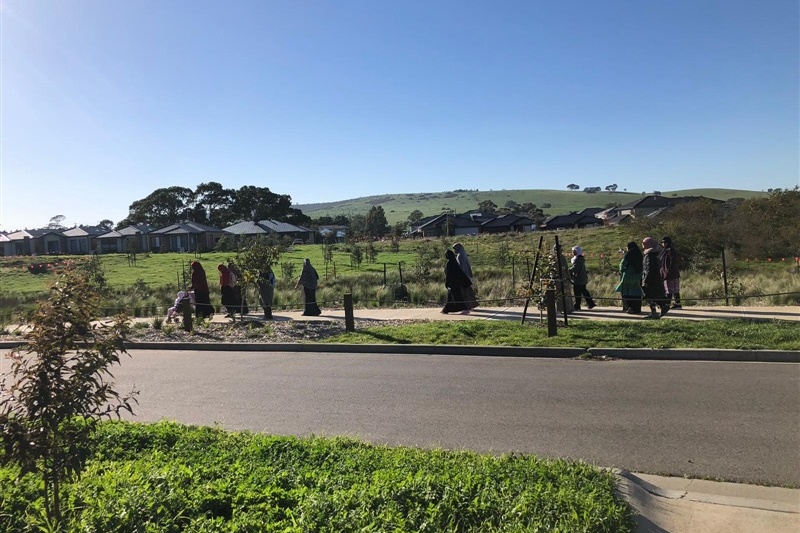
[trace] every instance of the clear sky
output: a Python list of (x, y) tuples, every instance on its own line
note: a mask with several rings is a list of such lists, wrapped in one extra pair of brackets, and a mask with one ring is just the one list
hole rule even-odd
[(125, 218), (129, 204), (163, 186), (191, 187), (213, 179), (230, 188), (262, 185), (299, 203), (340, 200), (374, 194), (448, 191), (454, 189), (565, 189), (569, 183), (642, 191), (713, 187), (759, 190), (800, 185), (800, 46), (798, 0), (508, 0), (500, 2), (464, 0), (135, 0), (0, 0), (2, 19), (0, 230), (44, 227), (54, 215), (64, 215), (67, 226)]

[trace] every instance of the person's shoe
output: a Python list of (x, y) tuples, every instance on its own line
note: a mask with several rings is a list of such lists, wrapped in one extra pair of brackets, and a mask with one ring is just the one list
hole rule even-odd
[(581, 307), (577, 306), (576, 305), (573, 309), (573, 311), (581, 311)]
[(644, 319), (653, 320), (661, 319), (659, 318), (661, 317), (657, 314), (653, 313), (645, 316)]
[(661, 306), (660, 311), (660, 316), (665, 316), (670, 309), (670, 305), (668, 304), (664, 306)]
[(597, 306), (594, 304), (590, 304), (592, 305), (588, 305), (588, 309), (590, 310), (594, 308), (595, 307)]
[(470, 310), (468, 309), (461, 311), (460, 314), (465, 315), (470, 314)]
[(629, 309), (624, 312), (627, 314), (636, 315), (640, 313), (636, 311), (631, 309)]
[(672, 305), (672, 309), (682, 309), (682, 305), (679, 303), (674, 303), (676, 304)]

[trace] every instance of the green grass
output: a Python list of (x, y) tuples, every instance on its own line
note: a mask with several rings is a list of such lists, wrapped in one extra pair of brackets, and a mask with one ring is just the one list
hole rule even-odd
[(477, 320), (453, 322), (448, 321), (420, 323), (401, 326), (375, 326), (329, 338), (325, 342), (361, 344), (406, 344), (563, 347), (668, 348), (761, 349), (800, 350), (800, 328), (797, 323), (782, 321), (759, 322), (742, 320), (718, 320), (696, 321), (681, 320), (637, 321), (611, 321), (571, 320), (568, 327), (559, 327), (557, 336), (548, 338), (546, 325), (540, 323), (537, 310), (533, 309), (534, 314), (527, 319), (525, 324), (509, 321), (489, 321)]
[[(543, 237), (543, 252), (549, 253), (557, 236), (565, 250), (576, 244), (584, 248), (590, 277), (589, 290), (605, 305), (618, 305), (614, 288), (618, 281), (616, 269), (621, 257), (617, 250), (631, 240), (642, 240), (634, 227), (620, 227), (438, 239), (402, 240), (398, 252), (391, 251), (391, 242), (373, 242), (377, 252), (376, 262), (363, 261), (360, 266), (351, 263), (349, 245), (336, 245), (332, 263), (324, 264), (322, 245), (294, 246), (282, 255), (275, 268), (278, 281), (275, 293), (276, 311), (301, 308), (300, 292), (294, 288), (303, 260), (308, 257), (320, 273), (320, 287), (316, 296), (325, 308), (341, 307), (344, 294), (351, 293), (356, 307), (385, 307), (395, 305), (393, 290), (402, 280), (408, 288), (412, 305), (440, 305), (446, 297), (443, 281), (444, 250), (458, 240), (463, 242), (469, 254), (479, 288), (479, 297), (489, 305), (499, 305), (525, 293), (539, 238)], [(235, 258), (234, 252), (215, 252), (200, 255), (174, 253), (140, 254), (132, 266), (124, 254), (98, 255), (108, 285), (113, 293), (106, 298), (103, 312), (112, 314), (122, 310), (135, 317), (165, 315), (184, 279), (183, 272), (194, 259), (198, 260), (205, 266), (212, 294), (212, 305), (220, 306), (216, 264)], [(728, 257), (729, 292), (735, 305), (797, 305), (800, 292), (800, 278), (792, 257), (783, 263), (777, 258), (771, 263), (762, 258), (758, 262)], [(45, 258), (13, 257), (0, 259), (0, 325), (17, 320), (21, 312), (33, 309), (36, 299), (43, 294), (53, 274), (31, 275), (25, 268), (32, 260), (41, 261)], [(721, 258), (711, 258), (705, 263), (685, 269), (682, 275), (682, 295), (687, 304), (722, 305)], [(429, 249), (432, 257), (427, 275), (419, 268), (420, 248)], [(47, 257), (50, 262), (66, 259), (87, 260), (83, 257)], [(248, 302), (257, 302), (253, 286), (249, 289)], [(757, 294), (782, 295), (753, 299), (743, 297)]]
[[(166, 422), (148, 425), (115, 422), (101, 425), (93, 452), (81, 478), (67, 486), (64, 504), (70, 522), (66, 531), (171, 532), (237, 531), (400, 532), (629, 532), (633, 529), (630, 509), (614, 492), (614, 477), (609, 473), (583, 463), (541, 459), (526, 455), (491, 456), (468, 452), (375, 446), (350, 439), (296, 438), (225, 432), (219, 429), (190, 427)], [(33, 531), (39, 525), (36, 508), (41, 506), (41, 490), (30, 474), (17, 481), (15, 468), (0, 468), (0, 527), (4, 531)]]
[[(563, 190), (540, 190), (534, 189), (483, 191), (449, 191), (429, 193), (391, 194), (363, 197), (332, 202), (296, 205), (303, 213), (312, 217), (361, 214), (365, 215), (373, 205), (381, 205), (384, 210), (388, 223), (406, 222), (412, 211), (419, 210), (426, 216), (438, 215), (445, 209), (452, 209), (456, 214), (476, 209), (481, 201), (490, 200), (500, 207), (504, 207), (508, 201), (516, 201), (519, 205), (529, 202), (541, 207), (545, 204), (552, 206), (544, 209), (545, 214), (555, 215), (581, 210), (588, 207), (603, 207), (609, 204), (625, 204), (640, 198), (642, 192), (651, 193), (653, 191), (627, 191), (619, 190), (613, 193), (605, 191), (590, 194), (582, 191), (583, 187), (594, 186), (604, 186), (609, 184), (581, 184), (581, 190), (576, 192), (566, 190), (566, 182)], [(767, 197), (766, 192), (725, 189), (694, 189), (678, 191), (662, 191), (664, 197), (681, 196), (700, 196), (722, 200), (737, 198)]]

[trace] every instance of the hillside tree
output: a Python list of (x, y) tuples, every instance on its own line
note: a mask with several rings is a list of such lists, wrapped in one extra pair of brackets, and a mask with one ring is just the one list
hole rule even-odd
[(568, 185), (567, 186), (567, 187), (569, 190), (576, 191), (580, 189), (580, 186), (576, 184), (572, 183)]
[(375, 206), (373, 205), (366, 216), (365, 225), (365, 233), (370, 236), (377, 237), (385, 235), (388, 231), (388, 224), (383, 207), (379, 205)]
[(408, 221), (409, 223), (414, 224), (420, 221), (424, 216), (423, 214), (420, 210), (416, 209), (410, 213), (408, 217)]

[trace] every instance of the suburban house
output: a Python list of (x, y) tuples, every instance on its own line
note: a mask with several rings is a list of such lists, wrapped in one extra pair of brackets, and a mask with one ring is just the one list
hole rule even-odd
[(314, 231), (308, 228), (274, 220), (262, 220), (260, 221), (244, 221), (227, 227), (223, 229), (224, 232), (238, 237), (247, 236), (267, 235), (274, 234), (279, 238), (287, 237), (291, 240), (300, 239), (305, 243), (314, 244)]
[(328, 238), (329, 235), (333, 235), (337, 243), (338, 242), (344, 242), (348, 229), (347, 226), (339, 225), (323, 225), (318, 228), (319, 234), (324, 238)]
[(435, 237), (445, 235), (477, 235), (480, 231), (481, 222), (474, 219), (468, 216), (456, 215), (447, 213), (423, 219), (413, 226), (410, 234), (414, 236), (429, 237)]
[(468, 235), (476, 235), (480, 233), (503, 233), (529, 231), (535, 230), (535, 221), (523, 215), (509, 214), (500, 215), (478, 211), (470, 211), (462, 214), (443, 214), (424, 218), (410, 226), (409, 236), (432, 237), (447, 235), (455, 236)]
[(148, 224), (135, 224), (117, 230), (113, 230), (96, 237), (100, 244), (99, 251), (103, 253), (134, 252), (148, 252), (150, 251), (148, 234), (153, 230)]
[(155, 252), (185, 252), (208, 251), (213, 249), (220, 238), (225, 235), (224, 231), (214, 227), (195, 222), (182, 222), (173, 224), (151, 231), (147, 234), (148, 250)]
[(66, 253), (66, 244), (65, 237), (61, 234), (61, 230), (45, 228), (43, 229), (20, 230), (5, 235), (6, 239), (2, 243), (4, 256), (36, 255), (55, 254)]
[(63, 252), (71, 254), (89, 254), (96, 250), (97, 246), (97, 238), (101, 235), (110, 231), (106, 228), (95, 226), (77, 226), (72, 228), (62, 231), (62, 235), (65, 237), (66, 245)]
[[(545, 230), (550, 230), (569, 229), (595, 227), (603, 225), (603, 221), (594, 214), (585, 214), (586, 210), (579, 212), (572, 212), (567, 214), (555, 215), (549, 217), (540, 225), (540, 229)], [(598, 213), (603, 210), (599, 208), (593, 208), (591, 209), (599, 209), (594, 213)]]
[(519, 232), (529, 232), (534, 230), (535, 226), (535, 221), (528, 217), (514, 214), (504, 214), (483, 222), (480, 227), (481, 233), (496, 233)]

